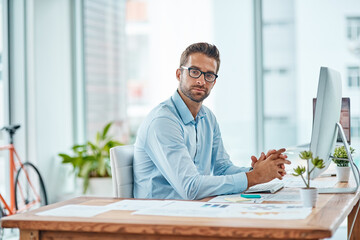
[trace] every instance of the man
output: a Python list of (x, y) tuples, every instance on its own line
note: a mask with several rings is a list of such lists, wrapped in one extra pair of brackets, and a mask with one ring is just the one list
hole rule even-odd
[(256, 184), (267, 182), (275, 178), (281, 179), (285, 175), (284, 164), (291, 164), (282, 153), (286, 150), (284, 149), (269, 151), (266, 156), (263, 152), (259, 160), (252, 155), (252, 168), (242, 168), (234, 166), (224, 148), (219, 127), (214, 114), (206, 107), (202, 105), (203, 100), (207, 98), (215, 84), (220, 64), (219, 52), (216, 46), (206, 43), (198, 43), (190, 45), (182, 54), (179, 67), (176, 71), (176, 77), (179, 82), (178, 89), (171, 98), (159, 105), (151, 111), (139, 129), (134, 151), (134, 196), (138, 198), (175, 199), (199, 199), (210, 196), (243, 192), (248, 188)]

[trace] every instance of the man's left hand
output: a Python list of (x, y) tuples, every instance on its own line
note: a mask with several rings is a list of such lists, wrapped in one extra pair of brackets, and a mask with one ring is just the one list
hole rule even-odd
[[(273, 149), (269, 150), (265, 156), (264, 152), (263, 151), (258, 159), (254, 156), (251, 156), (252, 164), (251, 162), (251, 167), (254, 168), (256, 167), (256, 163), (260, 161), (262, 161), (268, 158), (271, 154), (275, 154), (275, 153), (283, 151), (284, 150), (283, 148), (278, 150)], [(283, 154), (280, 154), (279, 157), (285, 159), (287, 158), (287, 155)], [(284, 170), (285, 170), (285, 165), (283, 164), (281, 164), (278, 166)], [(281, 173), (282, 176), (286, 175), (284, 174), (286, 173)]]

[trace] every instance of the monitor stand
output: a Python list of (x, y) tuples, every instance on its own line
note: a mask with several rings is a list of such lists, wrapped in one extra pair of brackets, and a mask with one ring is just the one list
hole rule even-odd
[(343, 159), (350, 162), (351, 169), (356, 183), (356, 187), (350, 188), (318, 188), (318, 193), (324, 193), (322, 194), (331, 193), (354, 193), (358, 190), (359, 186), (359, 171), (353, 160), (348, 142), (347, 141), (342, 127), (340, 123), (336, 123), (336, 127), (338, 128), (343, 143), (348, 156), (348, 159)]

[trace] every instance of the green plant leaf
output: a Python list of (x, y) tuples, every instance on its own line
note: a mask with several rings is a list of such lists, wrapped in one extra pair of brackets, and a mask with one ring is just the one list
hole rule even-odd
[(86, 161), (83, 165), (81, 169), (80, 168), (79, 176), (84, 178), (88, 176), (92, 169), (92, 163), (90, 161)]
[(302, 151), (301, 153), (300, 151), (299, 157), (302, 159), (307, 160), (312, 159), (312, 152), (310, 151)]
[(72, 148), (73, 152), (76, 153), (85, 153), (87, 150), (87, 146), (85, 145), (74, 145)]
[[(349, 161), (342, 159), (348, 159), (348, 156), (346, 151), (345, 146), (340, 146), (335, 148), (332, 161), (338, 166), (343, 166), (341, 167), (348, 166), (349, 166)], [(351, 147), (350, 148), (350, 152), (352, 155), (355, 151), (355, 149)]]
[(72, 147), (73, 152), (73, 156), (67, 154), (61, 153), (58, 155), (62, 158), (62, 162), (65, 164), (71, 163), (73, 167), (73, 171), (75, 172), (77, 176), (84, 179), (83, 192), (85, 193), (88, 187), (89, 178), (94, 177), (104, 177), (111, 176), (110, 158), (109, 153), (110, 148), (124, 144), (114, 139), (114, 137), (108, 135), (113, 122), (109, 122), (102, 130), (97, 132), (95, 137), (95, 141), (87, 141), (86, 144), (77, 144)]
[(91, 149), (94, 153), (98, 152), (99, 148), (97, 145), (92, 143), (93, 142), (88, 141), (87, 143), (90, 147)]
[(108, 140), (110, 141), (106, 142), (102, 149), (102, 151), (106, 152), (110, 152), (109, 151), (112, 147), (119, 146), (123, 145), (123, 144), (115, 140)]
[(108, 159), (106, 159), (105, 163), (107, 175), (111, 177), (112, 175), (110, 161), (109, 157)]
[[(306, 188), (309, 188), (310, 186), (310, 175), (312, 171), (316, 168), (323, 169), (325, 166), (323, 159), (318, 158), (320, 157), (313, 158), (313, 153), (310, 151), (304, 151), (299, 154), (299, 158), (307, 160), (307, 168), (302, 166), (298, 166), (297, 168), (294, 168), (294, 173), (291, 175), (297, 176), (301, 176), (301, 177), (304, 182), (306, 186)], [(311, 160), (311, 162), (313, 165), (312, 169), (310, 171), (309, 166), (309, 160)], [(306, 181), (303, 175), (306, 171), (307, 173), (307, 179)]]
[(99, 145), (101, 140), (101, 136), (100, 132), (97, 132), (96, 134), (96, 138), (95, 139), (96, 145)]
[(57, 154), (63, 159), (62, 162), (63, 164), (67, 164), (68, 163), (72, 164), (74, 171), (75, 169), (77, 164), (76, 163), (77, 157), (70, 157), (70, 156), (66, 154), (60, 153), (61, 154)]
[(321, 159), (318, 157), (314, 158), (316, 159), (312, 159), (312, 163), (314, 166), (315, 167), (321, 169), (323, 169), (325, 167), (323, 159)]
[(85, 194), (87, 192), (89, 184), (89, 176), (85, 176), (84, 178), (83, 187), (83, 194)]
[(85, 144), (81, 144), (79, 145), (75, 145), (71, 148), (74, 150), (75, 149), (82, 148), (86, 148), (86, 145)]
[(59, 156), (63, 159), (62, 162), (63, 163), (68, 163), (72, 162), (73, 158), (68, 155), (63, 153), (59, 153), (58, 156)]
[(101, 139), (104, 140), (106, 139), (106, 136), (110, 128), (113, 123), (114, 122), (111, 122), (109, 123), (105, 126), (103, 130), (102, 137)]
[(101, 176), (105, 176), (106, 174), (106, 170), (105, 165), (104, 158), (101, 156), (98, 162), (98, 174)]
[(305, 167), (301, 166), (297, 166), (299, 167), (293, 169), (295, 173), (292, 174), (295, 176), (299, 176), (305, 173), (306, 170)]

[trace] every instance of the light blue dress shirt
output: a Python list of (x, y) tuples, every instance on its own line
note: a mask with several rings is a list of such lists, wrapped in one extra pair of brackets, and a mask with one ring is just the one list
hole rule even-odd
[(210, 196), (237, 193), (246, 190), (248, 184), (246, 173), (250, 168), (242, 168), (234, 166), (224, 148), (219, 127), (214, 115), (207, 107), (202, 106), (195, 119), (177, 91), (172, 97), (152, 110), (139, 128), (135, 146), (133, 169), (134, 173), (134, 198), (164, 199), (199, 199)]

